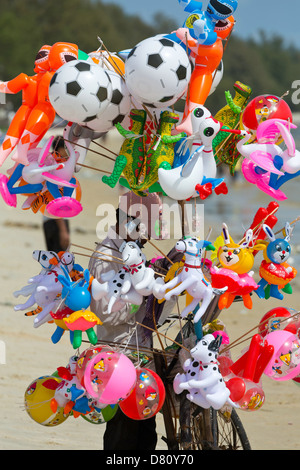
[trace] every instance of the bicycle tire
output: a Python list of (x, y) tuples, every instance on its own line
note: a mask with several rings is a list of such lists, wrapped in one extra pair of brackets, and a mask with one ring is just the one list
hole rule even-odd
[(214, 439), (219, 450), (251, 450), (251, 446), (246, 432), (241, 420), (236, 410), (232, 409), (231, 413), (227, 416), (226, 414), (216, 410), (212, 410), (212, 424)]
[[(178, 437), (180, 449), (185, 450), (251, 450), (251, 446), (242, 422), (234, 408), (230, 414), (225, 414), (212, 408), (208, 409), (204, 409), (191, 403), (185, 398), (181, 402), (181, 406), (184, 411), (183, 416), (180, 411), (180, 423), (181, 431)], [(190, 412), (186, 413), (189, 407)]]

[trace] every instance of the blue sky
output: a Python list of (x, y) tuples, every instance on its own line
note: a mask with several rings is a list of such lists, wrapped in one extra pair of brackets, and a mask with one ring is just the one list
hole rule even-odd
[[(256, 36), (258, 30), (263, 30), (268, 35), (277, 34), (284, 38), (287, 44), (293, 44), (296, 48), (300, 49), (300, 29), (299, 25), (300, 15), (300, 0), (240, 0), (238, 8), (235, 14), (236, 22), (235, 33), (245, 39)], [(173, 19), (181, 26), (186, 16), (186, 14), (180, 6), (177, 0), (101, 0), (105, 4), (116, 4), (122, 7), (125, 12), (129, 14), (139, 15), (145, 21), (151, 21), (155, 13), (161, 12)], [(209, 0), (203, 0), (203, 5), (205, 8)]]

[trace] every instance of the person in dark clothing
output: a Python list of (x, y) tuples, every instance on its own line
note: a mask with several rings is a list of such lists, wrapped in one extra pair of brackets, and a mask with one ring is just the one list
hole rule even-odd
[[(96, 245), (95, 252), (89, 263), (89, 271), (94, 278), (100, 280), (102, 275), (111, 270), (118, 272), (120, 265), (109, 259), (111, 255), (116, 257), (116, 252), (120, 251), (123, 242), (133, 240), (139, 235), (142, 223), (141, 219), (135, 216), (135, 212), (141, 215), (147, 213), (146, 222), (148, 228), (151, 224), (153, 211), (150, 210), (151, 206), (157, 203), (155, 195), (149, 195), (140, 202), (141, 198), (130, 192), (120, 198), (119, 206), (116, 211), (116, 225), (110, 228), (106, 238)], [(144, 298), (143, 302), (133, 314), (131, 305), (127, 303), (122, 306), (113, 307), (111, 312), (108, 316), (105, 311), (109, 299), (102, 298), (98, 300), (92, 299), (90, 308), (100, 319), (102, 323), (97, 332), (98, 337), (104, 344), (117, 343), (153, 349), (152, 333), (138, 324), (146, 324), (153, 328), (153, 309), (147, 309), (148, 298)], [(155, 450), (157, 443), (156, 416), (141, 420), (135, 420), (127, 417), (119, 407), (113, 418), (107, 422), (103, 438), (103, 449), (108, 451), (117, 450)], [(169, 301), (158, 304), (157, 314), (171, 314), (176, 301)], [(167, 259), (156, 260), (156, 269), (163, 268), (164, 274), (170, 266)], [(97, 257), (99, 251), (107, 256), (107, 260)], [(146, 237), (140, 237), (139, 242), (143, 244), (147, 243)], [(173, 260), (178, 253), (173, 249)], [(124, 211), (126, 205), (128, 210)]]
[[(57, 252), (62, 251), (66, 251), (70, 244), (70, 232), (69, 221), (65, 219), (59, 219), (49, 218), (44, 215), (43, 224), (43, 228), (47, 250)], [(52, 152), (55, 152), (58, 157), (62, 159), (67, 158), (68, 155), (65, 149), (64, 140), (62, 136), (58, 136), (53, 139), (52, 146)]]

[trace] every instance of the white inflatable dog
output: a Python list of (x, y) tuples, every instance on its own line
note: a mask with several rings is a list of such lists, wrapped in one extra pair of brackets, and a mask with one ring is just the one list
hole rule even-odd
[(207, 334), (200, 340), (194, 348), (190, 351), (192, 358), (187, 359), (183, 365), (184, 373), (177, 374), (174, 379), (173, 387), (176, 394), (180, 394), (184, 390), (188, 390), (187, 398), (192, 402), (206, 409), (211, 407), (218, 411), (227, 403), (234, 407), (239, 407), (229, 398), (230, 393), (219, 370), (217, 358), (221, 340), (220, 336), (215, 337), (211, 334)]

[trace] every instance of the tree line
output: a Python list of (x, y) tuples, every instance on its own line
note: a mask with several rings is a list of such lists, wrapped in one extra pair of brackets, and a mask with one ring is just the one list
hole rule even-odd
[[(52, 44), (59, 41), (76, 43), (81, 50), (88, 52), (96, 50), (99, 46), (98, 36), (102, 39), (107, 50), (118, 51), (130, 48), (147, 37), (162, 33), (168, 33), (180, 26), (162, 13), (154, 16), (152, 24), (146, 24), (139, 17), (138, 12), (134, 15), (126, 15), (120, 6), (103, 4), (100, 0), (60, 0), (56, 2), (48, 0), (1, 0), (0, 31), (0, 80), (8, 80), (23, 72), (33, 75), (34, 60), (37, 52), (43, 44)], [(252, 87), (254, 96), (267, 93), (281, 96), (290, 89), (293, 81), (300, 79), (300, 51), (292, 45), (286, 45), (284, 39), (278, 36), (266, 37), (262, 32), (258, 40), (244, 40), (232, 33), (224, 54), (224, 77), (218, 89), (207, 101), (208, 107), (214, 112), (225, 104), (224, 90), (231, 90), (235, 81), (239, 80)], [(295, 108), (290, 97), (286, 98), (291, 108)], [(13, 102), (15, 106), (20, 102), (14, 97)]]

